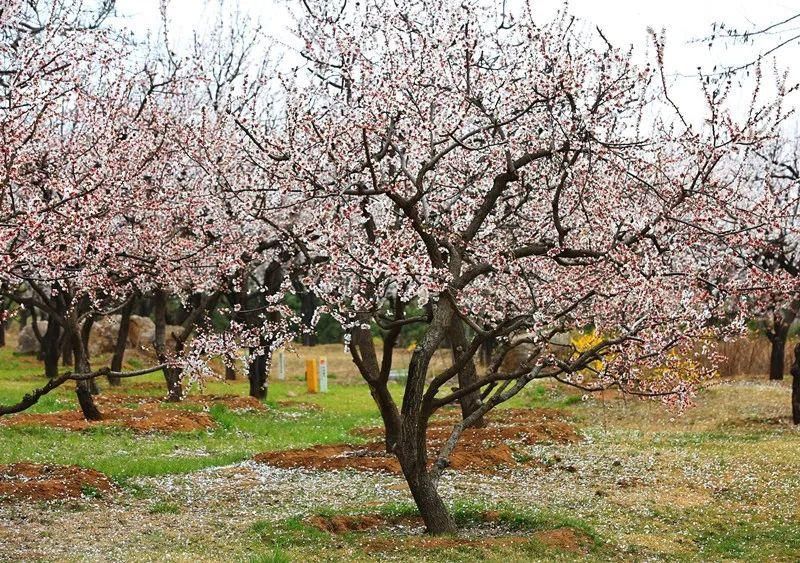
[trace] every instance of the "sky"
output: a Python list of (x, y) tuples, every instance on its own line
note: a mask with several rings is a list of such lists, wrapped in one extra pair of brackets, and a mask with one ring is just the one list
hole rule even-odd
[[(710, 71), (715, 64), (740, 64), (754, 59), (758, 54), (781, 41), (787, 35), (765, 35), (754, 45), (736, 45), (718, 41), (711, 50), (701, 39), (710, 35), (713, 23), (722, 21), (740, 30), (758, 29), (800, 12), (800, 0), (668, 0), (664, 1), (632, 0), (570, 0), (568, 10), (589, 26), (599, 26), (611, 42), (619, 46), (634, 45), (638, 50), (648, 46), (648, 27), (666, 31), (667, 44), (665, 64), (672, 87), (673, 95), (690, 114), (703, 111), (697, 84), (697, 66)], [(290, 60), (293, 38), (289, 29), (291, 19), (287, 5), (300, 0), (237, 0), (240, 9), (258, 19), (267, 31), (285, 44)], [(193, 29), (201, 27), (213, 17), (216, 1), (212, 0), (209, 5), (203, 0), (169, 0), (168, 12), (173, 28), (171, 33), (188, 37)], [(149, 30), (155, 31), (160, 27), (159, 0), (117, 0), (117, 12), (126, 25), (143, 34)], [(790, 71), (791, 80), (800, 81), (800, 64), (791, 64), (800, 60), (800, 41), (796, 41), (776, 52), (777, 65)], [(533, 0), (535, 9), (544, 22), (565, 5), (563, 0)], [(786, 31), (800, 32), (800, 18), (796, 24), (787, 27)], [(790, 104), (800, 106), (800, 99), (792, 99)], [(506, 0), (512, 8), (515, 0)]]

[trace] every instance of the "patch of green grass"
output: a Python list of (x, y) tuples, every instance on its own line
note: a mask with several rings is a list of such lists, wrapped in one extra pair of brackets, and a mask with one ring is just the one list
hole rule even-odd
[(249, 532), (255, 536), (262, 543), (278, 549), (287, 549), (295, 546), (312, 545), (322, 546), (330, 541), (330, 535), (307, 524), (300, 518), (291, 518), (276, 523), (263, 520), (255, 521), (249, 528)]
[[(214, 405), (208, 412), (218, 426), (209, 432), (138, 434), (125, 428), (99, 426), (80, 432), (37, 426), (0, 427), (0, 463), (23, 461), (77, 465), (98, 469), (121, 483), (129, 477), (179, 473), (241, 461), (263, 451), (358, 440), (349, 433), (356, 427), (380, 425), (380, 419), (366, 386), (332, 386), (328, 394), (307, 395), (303, 382), (286, 381), (271, 383), (268, 405), (272, 408), (264, 412), (233, 412), (221, 405)], [(14, 358), (7, 349), (0, 349), (0, 405), (18, 401), (25, 394), (42, 383), (38, 362), (29, 357)], [(44, 397), (30, 412), (51, 412), (78, 408), (73, 391), (65, 386)], [(204, 393), (247, 395), (247, 383), (241, 380), (232, 383), (214, 382), (205, 385)], [(164, 396), (160, 387), (136, 387), (136, 382), (125, 380), (113, 392), (139, 396)], [(287, 400), (319, 405), (320, 410), (312, 411), (300, 404), (290, 408), (278, 405)], [(165, 408), (201, 410), (201, 405), (180, 403)], [(159, 373), (140, 378), (145, 382), (164, 382)]]
[(582, 533), (591, 538), (596, 546), (599, 542), (599, 537), (595, 530), (586, 522), (580, 519), (554, 511), (538, 508), (523, 509), (515, 506), (505, 505), (492, 506), (471, 501), (463, 502), (454, 503), (452, 513), (458, 526), (463, 527), (478, 525), (488, 520), (499, 523), (511, 531), (537, 531), (561, 528), (571, 528)]
[(765, 559), (764, 554), (770, 554), (769, 560), (800, 560), (800, 522), (756, 522), (744, 520), (739, 520), (714, 528), (708, 528), (699, 533), (695, 538), (701, 553), (715, 559), (736, 559), (750, 561)]
[(292, 561), (288, 555), (282, 550), (276, 548), (267, 554), (263, 554), (252, 556), (249, 560), (248, 558), (249, 563), (289, 563)]
[(166, 501), (160, 501), (153, 503), (149, 510), (149, 514), (178, 514), (182, 511), (181, 507), (177, 503)]
[(87, 485), (83, 485), (81, 488), (81, 492), (82, 496), (90, 498), (102, 498), (102, 494), (98, 488)]

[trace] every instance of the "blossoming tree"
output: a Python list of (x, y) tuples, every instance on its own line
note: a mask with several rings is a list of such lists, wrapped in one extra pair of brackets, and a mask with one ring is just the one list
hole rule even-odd
[[(292, 194), (316, 213), (299, 215), (294, 226), (309, 254), (319, 258), (304, 281), (348, 330), (351, 353), (383, 417), (387, 448), (395, 454), (430, 533), (452, 532), (455, 525), (436, 489), (462, 430), (537, 379), (553, 379), (588, 391), (617, 388), (626, 393), (659, 397), (677, 407), (689, 402), (695, 380), (680, 367), (676, 347), (686, 353), (709, 319), (716, 301), (698, 275), (697, 263), (681, 250), (697, 243), (697, 232), (685, 226), (705, 217), (704, 197), (720, 187), (722, 165), (732, 154), (761, 142), (776, 115), (772, 105), (736, 124), (714, 92), (707, 92), (708, 114), (702, 126), (685, 119), (665, 88), (662, 38), (654, 37), (654, 61), (635, 63), (632, 53), (615, 47), (600, 33), (585, 34), (567, 14), (539, 26), (529, 5), (516, 14), (499, 13), (476, 2), (405, 2), (401, 5), (369, 0), (352, 6), (307, 1), (296, 26), (306, 64), (284, 80), (286, 115), (279, 135), (252, 135), (253, 145), (270, 148), (261, 159), (286, 194)], [(401, 403), (397, 404), (387, 385), (400, 328), (423, 324), (423, 335), (412, 355)], [(443, 406), (471, 396), (471, 409), (439, 451), (429, 455), (426, 434), (430, 418)], [(557, 334), (592, 326), (603, 337), (587, 350), (556, 349)], [(488, 338), (504, 342), (486, 372), (469, 380), (460, 377)], [(429, 363), (440, 344), (466, 325), (474, 336), (457, 336), (452, 367), (432, 374)], [(378, 355), (369, 331), (372, 322), (385, 330), (383, 353)], [(505, 358), (524, 344), (527, 352), (512, 366)], [(422, 314), (409, 314), (411, 304), (422, 308)]]

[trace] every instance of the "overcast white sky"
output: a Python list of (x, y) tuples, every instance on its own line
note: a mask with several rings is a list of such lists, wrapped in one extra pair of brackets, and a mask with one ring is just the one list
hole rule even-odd
[[(664, 0), (658, 1), (636, 0), (570, 0), (569, 11), (591, 25), (599, 25), (613, 44), (644, 46), (648, 40), (647, 27), (667, 31), (666, 66), (674, 80), (674, 94), (689, 106), (699, 106), (695, 84), (698, 65), (710, 70), (714, 64), (747, 62), (781, 40), (781, 36), (764, 36), (753, 46), (728, 46), (718, 42), (710, 52), (708, 45), (692, 41), (710, 34), (712, 23), (722, 21), (741, 30), (762, 28), (800, 11), (800, 0)], [(291, 44), (291, 36), (287, 29), (290, 23), (287, 0), (237, 0), (241, 9), (259, 19), (270, 33)], [(177, 35), (188, 33), (209, 20), (216, 4), (214, 0), (207, 6), (205, 0), (169, 0), (169, 14)], [(126, 18), (127, 24), (142, 33), (159, 28), (159, 0), (118, 0), (118, 13)], [(800, 69), (792, 69), (794, 61), (800, 61), (800, 41), (779, 50), (776, 54), (778, 65), (789, 69), (794, 81), (800, 80)], [(543, 22), (563, 6), (563, 0), (533, 0)], [(788, 30), (800, 31), (800, 20)]]

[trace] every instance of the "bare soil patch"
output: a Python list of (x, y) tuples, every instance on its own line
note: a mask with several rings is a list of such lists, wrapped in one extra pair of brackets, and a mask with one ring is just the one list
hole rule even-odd
[(104, 419), (97, 421), (87, 421), (80, 411), (64, 411), (42, 414), (21, 414), (12, 416), (0, 421), (1, 425), (12, 426), (27, 425), (46, 426), (76, 431), (86, 430), (94, 427), (113, 426), (126, 427), (138, 432), (184, 432), (213, 429), (217, 424), (206, 412), (194, 412), (178, 409), (165, 409), (153, 404), (145, 404), (135, 408), (105, 408), (101, 410)]
[(423, 527), (424, 524), (421, 517), (388, 517), (381, 515), (337, 515), (333, 516), (314, 516), (307, 519), (306, 522), (319, 530), (335, 534), (343, 534), (351, 532), (362, 532), (386, 529), (387, 525), (391, 525), (395, 526), (400, 524), (411, 527)]
[(400, 538), (370, 538), (361, 543), (368, 552), (382, 552), (412, 549), (431, 550), (464, 548), (479, 549), (488, 549), (504, 547), (530, 541), (529, 538), (519, 536), (497, 537), (486, 537), (478, 539), (472, 539), (444, 536), (445, 537), (417, 535), (419, 536), (404, 536)]
[[(569, 443), (578, 441), (579, 437), (573, 426), (556, 415), (557, 411), (541, 409), (510, 409), (499, 413), (487, 421), (486, 427), (465, 429), (450, 459), (450, 469), (469, 470), (491, 473), (499, 469), (512, 467), (519, 464), (514, 458), (511, 444), (528, 445), (539, 443)], [(253, 457), (255, 461), (285, 468), (304, 468), (328, 470), (351, 469), (401, 474), (399, 463), (393, 454), (386, 454), (383, 441), (375, 441), (362, 445), (338, 444), (271, 452), (263, 452)], [(432, 459), (450, 435), (454, 418), (446, 416), (432, 422), (428, 432), (429, 453)], [(355, 431), (357, 435), (377, 438), (383, 436), (382, 428), (365, 428)]]
[(45, 501), (74, 498), (80, 497), (88, 491), (99, 492), (108, 492), (114, 489), (113, 483), (103, 474), (95, 470), (74, 466), (49, 465), (29, 463), (16, 463), (8, 465), (0, 465), (0, 499), (5, 499), (35, 501)]
[(587, 535), (572, 528), (566, 527), (556, 529), (536, 532), (533, 537), (546, 546), (569, 552), (587, 554), (591, 545), (591, 540)]
[[(86, 421), (79, 410), (39, 414), (25, 413), (10, 416), (0, 420), (0, 425), (13, 426), (25, 425), (46, 426), (77, 431), (81, 431), (100, 426), (122, 426), (141, 433), (154, 432), (186, 432), (208, 430), (215, 428), (217, 424), (207, 412), (195, 412), (180, 408), (168, 407), (160, 398), (112, 394), (103, 394), (94, 398), (103, 416), (101, 421)], [(260, 412), (267, 410), (267, 406), (253, 397), (234, 395), (198, 395), (185, 398), (181, 404), (199, 405), (206, 409), (218, 403), (234, 411)]]

